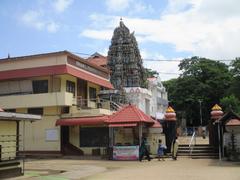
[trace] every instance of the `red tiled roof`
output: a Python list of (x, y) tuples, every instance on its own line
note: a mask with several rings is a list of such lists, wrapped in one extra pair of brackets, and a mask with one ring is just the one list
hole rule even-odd
[(114, 114), (110, 116), (108, 120), (106, 120), (106, 123), (134, 123), (141, 122), (150, 123), (154, 123), (154, 121), (151, 117), (147, 115), (139, 109), (134, 105), (127, 105), (120, 110)]
[(137, 126), (137, 123), (120, 123), (116, 124), (109, 124), (109, 127), (133, 127)]
[(67, 67), (67, 72), (72, 75), (93, 83), (100, 85), (104, 87), (106, 87), (110, 89), (114, 89), (112, 84), (108, 80), (101, 77), (93, 74), (91, 73), (89, 73), (81, 69), (76, 69), (72, 67), (68, 66)]
[(105, 115), (103, 116), (84, 117), (70, 118), (63, 119), (59, 119), (56, 121), (56, 125), (64, 126), (81, 125), (103, 125), (105, 121), (109, 118), (108, 116)]
[(0, 72), (0, 80), (5, 80), (9, 79), (22, 78), (33, 77), (51, 75), (66, 74), (70, 74), (74, 76), (85, 80), (101, 86), (106, 87), (110, 89), (114, 89), (113, 88), (112, 84), (108, 80), (81, 69), (76, 69), (70, 66), (66, 65), (58, 65), (54, 66), (41, 67), (33, 68), (19, 69), (15, 70), (3, 71)]
[(240, 120), (238, 119), (233, 119), (229, 120), (226, 124), (226, 126), (240, 126)]
[(88, 59), (88, 62), (92, 63), (98, 66), (106, 66), (107, 64), (107, 57), (103, 56), (99, 56), (101, 57), (92, 57)]
[[(93, 63), (90, 63), (84, 59), (66, 50), (62, 51), (54, 52), (38, 54), (22, 56), (6, 58), (0, 59), (0, 63), (6, 63), (4, 62), (8, 61), (25, 60), (29, 59), (33, 60), (34, 58), (45, 57), (55, 56), (62, 55), (68, 55), (66, 56), (71, 57), (76, 60), (93, 67), (105, 72), (107, 72), (109, 71), (105, 69), (107, 68), (104, 68)], [(103, 57), (105, 56), (100, 55)]]
[(155, 120), (154, 119), (154, 124), (151, 126), (149, 127), (154, 128), (161, 128), (162, 126), (159, 121)]

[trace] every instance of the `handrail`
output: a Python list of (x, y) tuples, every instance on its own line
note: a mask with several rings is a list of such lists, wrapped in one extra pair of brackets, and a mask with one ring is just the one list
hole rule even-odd
[(122, 108), (122, 106), (113, 101), (109, 101), (110, 103), (110, 108), (116, 111)]
[(190, 152), (190, 156), (192, 156), (192, 152), (194, 148), (194, 147), (196, 144), (196, 132), (194, 131), (191, 138), (189, 145)]
[[(121, 104), (116, 103), (116, 102), (106, 99), (100, 98), (93, 98), (83, 99), (81, 96), (77, 96), (77, 106), (83, 108), (100, 108), (112, 110), (116, 111), (122, 107)], [(92, 103), (94, 104), (89, 104)]]

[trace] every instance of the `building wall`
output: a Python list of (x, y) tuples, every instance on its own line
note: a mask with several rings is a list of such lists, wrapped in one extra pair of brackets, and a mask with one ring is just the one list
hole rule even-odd
[(134, 142), (133, 129), (131, 128), (124, 128), (118, 127), (120, 128), (115, 128), (114, 133), (115, 140), (114, 138), (115, 145), (117, 143), (121, 143), (123, 146), (126, 142), (127, 143), (133, 144)]
[[(2, 147), (2, 153), (3, 153), (1, 158), (10, 158), (8, 157), (14, 158), (16, 155), (15, 150), (16, 152), (16, 141), (17, 129), (17, 125), (16, 121), (4, 121), (0, 119), (0, 144)], [(7, 146), (13, 146), (8, 148), (3, 148)], [(6, 135), (12, 135), (10, 136), (4, 136)], [(8, 142), (2, 142), (4, 141), (10, 141)], [(12, 152), (10, 153), (5, 153), (7, 152)]]
[(125, 89), (127, 98), (130, 102), (131, 103), (135, 105), (145, 113), (153, 117), (156, 117), (156, 113), (164, 113), (167, 108), (167, 104), (163, 104), (160, 102), (158, 102), (158, 98), (162, 99), (162, 101), (167, 102), (167, 93), (165, 89), (162, 85), (160, 80), (158, 79), (157, 80), (153, 82), (149, 82), (149, 85), (148, 89), (137, 87), (127, 88), (123, 88)]
[(147, 137), (147, 141), (150, 147), (150, 153), (153, 154), (157, 154), (158, 144), (159, 139), (163, 140), (162, 141), (162, 144), (165, 144), (165, 136), (166, 135), (162, 134), (162, 129), (160, 128), (149, 128), (149, 132)]
[(226, 128), (228, 132), (224, 133), (224, 137), (223, 142), (224, 146), (228, 148), (229, 149), (233, 148), (231, 146), (232, 142), (231, 138), (232, 132), (231, 134), (232, 129), (233, 131), (235, 142), (235, 147), (238, 153), (240, 153), (240, 127), (238, 126), (234, 126), (236, 127), (228, 127)]
[(16, 108), (33, 107), (52, 106), (58, 105), (63, 106), (71, 106), (72, 104), (76, 104), (76, 95), (74, 99), (73, 97), (73, 93), (66, 92), (66, 80), (74, 81), (76, 85), (76, 78), (72, 76), (68, 75), (62, 75), (60, 76), (45, 76), (30, 78), (27, 80), (48, 80), (48, 93), (32, 94), (24, 94), (12, 95), (2, 96), (1, 95), (0, 100), (2, 103), (2, 108), (9, 109)]
[[(19, 60), (15, 60), (4, 61), (0, 66), (0, 71), (14, 70), (19, 69), (31, 68), (38, 67), (50, 66), (57, 65), (66, 64), (67, 62), (67, 56), (65, 55), (54, 55), (56, 56), (38, 57), (30, 58)], [(14, 64), (13, 62), (14, 61)]]
[[(60, 146), (61, 142), (60, 137), (60, 126), (55, 127), (56, 120), (61, 118), (60, 109), (64, 106), (70, 106), (70, 111), (69, 115), (73, 117), (72, 111), (77, 112), (81, 115), (88, 116), (103, 114), (108, 113), (109, 115), (109, 110), (105, 112), (101, 110), (101, 112), (94, 110), (94, 112), (90, 109), (86, 109), (83, 113), (76, 107), (77, 101), (77, 78), (73, 76), (64, 74), (64, 75), (45, 76), (28, 78), (24, 79), (20, 79), (17, 81), (26, 80), (30, 81), (35, 80), (48, 80), (48, 93), (34, 94), (30, 94), (33, 92), (28, 92), (29, 94), (8, 95), (0, 97), (0, 101), (6, 109), (16, 109), (16, 112), (23, 113), (28, 113), (28, 108), (39, 107), (43, 107), (44, 113), (41, 120), (33, 123), (29, 122), (21, 122), (19, 128), (20, 134), (24, 134), (24, 144), (25, 148), (20, 150), (31, 151), (60, 151)], [(32, 58), (16, 59), (12, 59), (8, 61), (0, 62), (0, 71), (14, 70), (18, 69), (33, 68), (50, 66), (57, 65), (67, 64), (67, 55), (51, 55), (44, 57), (39, 57), (35, 56)], [(70, 141), (74, 146), (79, 146), (79, 128), (74, 127), (70, 127)], [(71, 81), (75, 83), (75, 97), (73, 97), (73, 94), (66, 92), (66, 82), (67, 80)], [(101, 87), (92, 83), (88, 82), (88, 92), (90, 87), (96, 88), (97, 95)], [(20, 143), (23, 145), (23, 142)], [(0, 131), (1, 134), (1, 128)]]
[[(60, 127), (56, 126), (55, 127), (56, 120), (60, 118), (59, 114), (59, 110), (55, 107), (45, 107), (44, 110), (44, 114), (42, 118), (42, 120), (36, 122), (30, 123), (32, 122), (21, 122), (20, 125), (20, 134), (25, 134), (24, 139), (24, 143), (25, 151), (60, 151)], [(21, 109), (22, 113), (26, 113), (28, 109)], [(23, 142), (21, 142), (21, 145), (23, 145)], [(23, 133), (24, 128), (25, 132)]]

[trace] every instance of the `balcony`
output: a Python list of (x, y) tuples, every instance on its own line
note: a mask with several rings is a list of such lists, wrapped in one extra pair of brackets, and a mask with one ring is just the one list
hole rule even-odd
[(121, 108), (119, 105), (111, 101), (105, 99), (101, 99), (95, 98), (97, 99), (82, 99), (81, 97), (77, 97), (77, 103), (76, 105), (71, 107), (70, 113), (61, 115), (62, 118), (78, 117), (93, 116), (106, 115), (110, 115), (114, 112)]
[(1, 108), (6, 109), (25, 108), (32, 107), (36, 107), (55, 106), (72, 106), (72, 104), (76, 104), (76, 99), (73, 98), (73, 94), (72, 93), (64, 92), (52, 92), (52, 93), (32, 94), (23, 94), (15, 95), (1, 96), (0, 99), (1, 104)]

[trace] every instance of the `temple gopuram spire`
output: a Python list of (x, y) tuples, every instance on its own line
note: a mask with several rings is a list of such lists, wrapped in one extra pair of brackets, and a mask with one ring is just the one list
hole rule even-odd
[(121, 18), (120, 20), (119, 27), (115, 28), (112, 38), (108, 53), (108, 66), (110, 70), (111, 83), (112, 83), (115, 88), (116, 89), (120, 90), (124, 88), (125, 87), (144, 87), (146, 80), (144, 76), (144, 69), (142, 64), (143, 64), (137, 42), (134, 33), (130, 33), (129, 29), (126, 27)]

